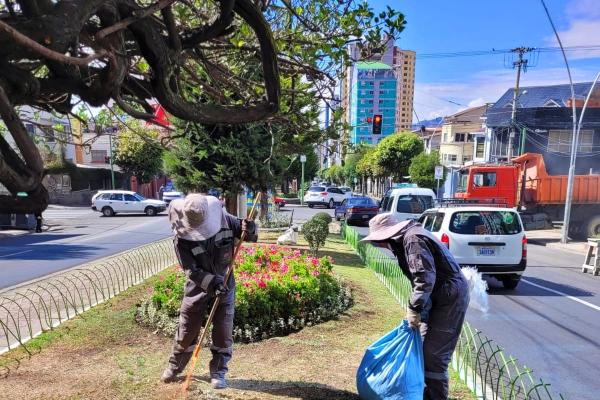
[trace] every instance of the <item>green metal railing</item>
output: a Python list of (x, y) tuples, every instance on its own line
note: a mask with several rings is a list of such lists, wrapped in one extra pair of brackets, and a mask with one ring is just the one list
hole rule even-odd
[[(552, 395), (549, 389), (550, 385), (540, 380), (535, 379), (530, 369), (520, 366), (515, 358), (506, 356), (501, 348), (491, 339), (483, 335), (481, 331), (475, 329), (466, 321), (453, 356), (452, 366), (458, 373), (461, 380), (474, 392), (478, 399), (491, 400), (540, 400), (565, 399), (562, 395)], [(348, 244), (353, 247), (368, 268), (371, 269), (401, 305), (405, 308), (412, 291), (410, 281), (404, 276), (395, 259), (368, 243), (360, 242), (361, 237), (357, 231), (344, 224), (341, 230), (342, 235)]]

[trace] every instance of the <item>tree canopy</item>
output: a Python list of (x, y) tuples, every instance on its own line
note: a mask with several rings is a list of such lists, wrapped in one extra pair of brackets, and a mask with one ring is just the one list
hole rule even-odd
[[(115, 148), (113, 154), (115, 164), (118, 165), (125, 174), (135, 176), (140, 183), (148, 182), (162, 170), (162, 158), (163, 150), (158, 141), (159, 132), (155, 129), (145, 129), (145, 137), (142, 137), (133, 131), (126, 129), (117, 136)], [(138, 129), (141, 129), (139, 122), (137, 125)]]
[(439, 151), (434, 151), (429, 154), (421, 153), (412, 159), (409, 169), (409, 173), (411, 177), (411, 181), (418, 184), (419, 187), (429, 188), (433, 189), (436, 188), (435, 172), (435, 168), (439, 163)]
[[(131, 118), (153, 120), (153, 105), (159, 103), (176, 118), (201, 124), (234, 124), (264, 121), (288, 121), (299, 132), (302, 126), (294, 120), (295, 95), (307, 81), (318, 100), (331, 101), (334, 79), (350, 60), (345, 48), (348, 43), (357, 42), (365, 58), (382, 50), (384, 35), (393, 39), (405, 26), (403, 14), (389, 8), (376, 15), (366, 3), (349, 0), (179, 0), (6, 0), (0, 3), (0, 114), (15, 146), (0, 135), (0, 181), (13, 196), (0, 196), (0, 211), (41, 211), (46, 207), (48, 196), (42, 184), (43, 164), (38, 151), (15, 110), (19, 105), (27, 105), (48, 111), (76, 116), (71, 109), (82, 102), (97, 107), (114, 103)], [(285, 86), (291, 100), (287, 112), (281, 109), (280, 100)], [(29, 198), (24, 200), (15, 196), (17, 192), (28, 192)]]
[(390, 176), (396, 180), (401, 180), (404, 176), (408, 175), (408, 170), (412, 158), (423, 151), (423, 143), (417, 134), (406, 132), (394, 134), (387, 137), (380, 141), (376, 148), (374, 156), (376, 163), (380, 170), (379, 176)]

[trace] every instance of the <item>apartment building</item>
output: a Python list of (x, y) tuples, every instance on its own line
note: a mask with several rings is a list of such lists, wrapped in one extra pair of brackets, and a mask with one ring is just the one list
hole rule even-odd
[(442, 164), (448, 167), (459, 167), (468, 162), (481, 162), (485, 161), (485, 142), (486, 138), (485, 127), (485, 115), (489, 106), (484, 104), (484, 106), (472, 107), (445, 118), (442, 127), (440, 150), (440, 160)]

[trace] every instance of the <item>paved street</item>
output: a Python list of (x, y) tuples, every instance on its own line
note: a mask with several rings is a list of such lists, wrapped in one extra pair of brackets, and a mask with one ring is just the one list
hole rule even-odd
[(21, 235), (0, 240), (0, 289), (5, 288), (79, 265), (83, 263), (136, 247), (169, 236), (170, 230), (165, 212), (153, 218), (142, 215), (119, 215), (109, 218), (104, 217), (87, 207), (51, 207), (44, 213), (45, 223), (51, 227), (45, 233)]
[[(467, 318), (474, 326), (499, 344), (507, 354), (518, 358), (520, 364), (532, 368), (536, 377), (552, 384), (552, 390), (561, 393), (568, 399), (595, 400), (600, 389), (600, 382), (597, 378), (598, 361), (600, 357), (600, 297), (600, 279), (579, 272), (584, 255), (530, 244), (528, 248), (528, 267), (522, 281), (514, 292), (506, 290), (494, 279), (489, 279), (490, 312), (486, 315), (470, 308)], [(368, 228), (358, 227), (359, 232), (364, 235), (368, 232)]]
[[(469, 311), (468, 320), (505, 349), (507, 354), (518, 357), (520, 363), (534, 370), (535, 376), (551, 383), (553, 390), (563, 393), (569, 399), (593, 400), (596, 392), (600, 391), (600, 381), (596, 379), (598, 362), (600, 358), (600, 300), (598, 296), (599, 278), (580, 273), (582, 255), (530, 244), (528, 267), (522, 282), (515, 291), (505, 291), (497, 281), (490, 279), (490, 312), (485, 316), (474, 310)], [(133, 216), (102, 217), (86, 208), (53, 208), (44, 214), (49, 225), (57, 225), (60, 217), (60, 227), (52, 227), (49, 232), (0, 240), (0, 288), (4, 288), (159, 239), (170, 236), (165, 213), (157, 217)], [(281, 210), (285, 213), (294, 213), (294, 222), (301, 222), (322, 211), (333, 215), (333, 210), (288, 205)], [(365, 227), (358, 227), (363, 235), (369, 230)]]

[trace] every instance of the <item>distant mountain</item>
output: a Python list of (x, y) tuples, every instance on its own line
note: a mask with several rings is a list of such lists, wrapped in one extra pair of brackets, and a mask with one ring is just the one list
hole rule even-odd
[(416, 130), (421, 128), (421, 126), (430, 127), (435, 127), (440, 126), (443, 119), (443, 117), (438, 117), (434, 119), (420, 121), (420, 123), (416, 123), (412, 125), (412, 130)]

